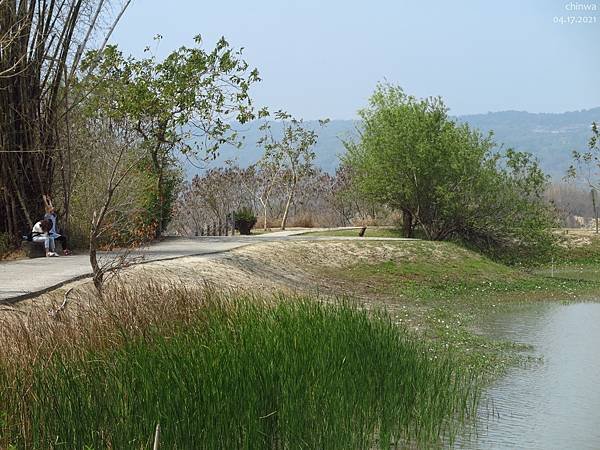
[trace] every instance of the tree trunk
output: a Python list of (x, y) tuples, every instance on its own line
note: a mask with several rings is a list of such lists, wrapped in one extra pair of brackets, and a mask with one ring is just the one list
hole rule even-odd
[[(5, 189), (4, 194), (5, 217), (6, 223), (6, 228), (12, 239), (16, 232), (14, 228), (14, 222), (13, 211), (11, 211), (11, 202), (9, 199), (7, 191)], [(12, 202), (13, 208), (14, 210), (14, 202)]]
[(94, 229), (91, 233), (89, 247), (89, 258), (93, 273), (93, 282), (96, 289), (99, 295), (103, 294), (102, 293), (102, 289), (103, 283), (104, 273), (98, 262), (97, 257), (97, 243), (94, 235), (95, 231)]
[(264, 212), (263, 219), (263, 230), (266, 231), (267, 231), (267, 216), (268, 212), (267, 207), (265, 204), (263, 207), (263, 214)]
[(286, 229), (286, 224), (290, 206), (292, 201), (293, 195), (293, 190), (291, 190), (288, 195), (288, 196), (283, 216), (281, 224), (281, 229), (282, 231)]
[(592, 198), (593, 210), (594, 210), (596, 234), (600, 233), (599, 232), (599, 221), (596, 203), (595, 189), (592, 189), (591, 194)]
[(262, 197), (258, 197), (261, 204), (263, 211), (263, 230), (267, 232), (267, 223), (268, 205), (268, 199), (265, 200), (264, 201)]
[(403, 236), (407, 238), (412, 238), (413, 236), (413, 216), (411, 211), (407, 209), (402, 209), (402, 214), (403, 214), (402, 218), (403, 226)]
[(158, 240), (162, 236), (165, 221), (164, 216), (164, 180), (163, 169), (162, 164), (159, 170), (157, 183), (158, 197), (158, 216), (157, 221), (158, 223), (156, 231), (155, 236)]
[(163, 183), (163, 165), (160, 156), (160, 150), (161, 144), (159, 143), (151, 152), (151, 159), (154, 173), (157, 177), (156, 184), (156, 192), (158, 205), (157, 207), (158, 211), (153, 212), (157, 215), (156, 219), (157, 223), (155, 233), (155, 238), (157, 239), (161, 237), (163, 225), (163, 217), (164, 199), (163, 192), (164, 188)]

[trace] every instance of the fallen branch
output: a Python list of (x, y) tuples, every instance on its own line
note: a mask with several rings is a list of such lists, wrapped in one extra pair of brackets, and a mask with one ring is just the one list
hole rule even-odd
[(56, 317), (58, 313), (65, 309), (68, 298), (69, 293), (74, 289), (70, 288), (65, 292), (62, 304), (55, 310), (50, 310), (49, 312), (49, 316), (52, 317)]

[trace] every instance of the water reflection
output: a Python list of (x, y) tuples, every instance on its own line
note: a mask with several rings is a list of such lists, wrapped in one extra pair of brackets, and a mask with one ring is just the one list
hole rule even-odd
[(492, 317), (486, 327), (486, 333), (490, 337), (534, 345), (533, 355), (543, 357), (543, 362), (527, 367), (513, 369), (487, 391), (482, 402), (481, 417), (490, 416), (488, 420), (482, 419), (478, 429), (478, 437), (464, 448), (489, 449), (570, 449), (579, 450), (600, 448), (600, 303), (587, 303), (563, 305), (543, 303), (516, 308), (509, 313), (502, 313)]

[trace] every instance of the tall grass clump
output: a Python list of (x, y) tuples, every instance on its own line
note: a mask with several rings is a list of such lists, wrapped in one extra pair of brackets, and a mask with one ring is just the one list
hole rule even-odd
[[(0, 448), (71, 449), (95, 448), (133, 449), (150, 448), (156, 424), (161, 426), (161, 448), (195, 449), (314, 448), (340, 449), (393, 448), (408, 445), (436, 445), (454, 434), (458, 426), (476, 410), (477, 382), (448, 356), (431, 353), (382, 314), (375, 316), (345, 303), (331, 305), (304, 298), (280, 298), (269, 301), (241, 294), (227, 296), (204, 291), (118, 289), (104, 300), (101, 308), (91, 308), (47, 326), (19, 324), (13, 331), (17, 339), (27, 338), (10, 351), (5, 345), (0, 348)], [(6, 359), (10, 352), (21, 352), (20, 363)]]

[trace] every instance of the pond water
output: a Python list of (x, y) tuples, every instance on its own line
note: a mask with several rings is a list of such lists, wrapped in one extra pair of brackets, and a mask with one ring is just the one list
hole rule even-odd
[(600, 450), (600, 303), (557, 304), (553, 303), (542, 303), (537, 305), (520, 306), (508, 313), (498, 313), (487, 322), (485, 333), (489, 337), (533, 345), (532, 356), (541, 357), (541, 361), (512, 369), (486, 391), (482, 399), (477, 435), (465, 448), (482, 449), (552, 449)]

